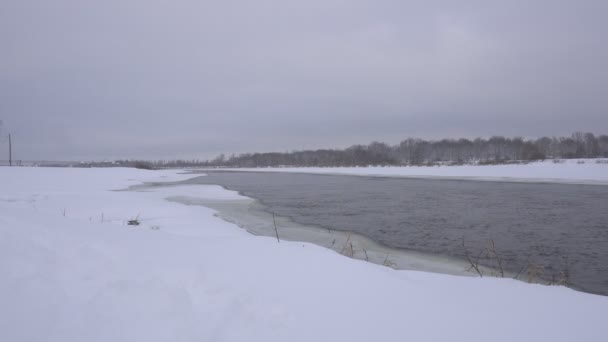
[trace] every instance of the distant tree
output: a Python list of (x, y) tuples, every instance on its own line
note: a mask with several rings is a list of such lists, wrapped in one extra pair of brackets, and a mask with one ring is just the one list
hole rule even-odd
[(539, 152), (543, 153), (546, 157), (550, 157), (550, 158), (555, 156), (555, 154), (552, 147), (553, 147), (553, 140), (547, 137), (543, 137), (536, 140), (535, 144)]
[(572, 138), (560, 138), (559, 141), (559, 145), (560, 157), (563, 158), (575, 158), (577, 157), (578, 145), (576, 141)]
[(136, 161), (135, 163), (134, 161), (133, 167), (138, 169), (153, 170), (154, 168), (153, 164), (148, 162), (142, 161)]
[(524, 141), (520, 138), (515, 138), (516, 142), (515, 144), (511, 140), (501, 136), (495, 136), (490, 138), (488, 142), (490, 146), (493, 151), (494, 156), (494, 160), (498, 162), (511, 159), (519, 159), (518, 157), (519, 151), (516, 151), (515, 145), (521, 145)]
[(526, 142), (522, 144), (521, 153), (521, 160), (541, 160), (545, 159), (545, 154), (539, 149), (537, 145), (532, 142)]
[(603, 157), (607, 157), (608, 159), (608, 135), (600, 135), (598, 138), (599, 155)]
[(572, 134), (572, 138), (575, 143), (576, 148), (574, 157), (579, 158), (585, 157), (586, 155), (586, 149), (585, 134), (582, 132), (574, 132), (576, 133)]
[(584, 136), (585, 148), (585, 156), (590, 158), (594, 158), (599, 156), (600, 152), (599, 143), (594, 134), (590, 133), (586, 133)]

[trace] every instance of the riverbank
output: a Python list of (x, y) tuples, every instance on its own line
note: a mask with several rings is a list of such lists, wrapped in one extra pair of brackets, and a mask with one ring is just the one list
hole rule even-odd
[(608, 185), (608, 158), (592, 159), (549, 160), (518, 164), (476, 165), (428, 166), (344, 167), (271, 167), (249, 168), (222, 168), (221, 170), (260, 172), (280, 172), (322, 174), (393, 177), (412, 178), (465, 180), (535, 183), (587, 184), (596, 185)]
[[(217, 215), (226, 221), (233, 223), (246, 230), (253, 235), (275, 238), (279, 241), (282, 240), (311, 243), (321, 247), (327, 248), (347, 257), (389, 267), (398, 270), (410, 270), (462, 276), (480, 276), (467, 263), (461, 260), (444, 256), (386, 247), (362, 235), (352, 232), (328, 229), (321, 227), (298, 224), (289, 218), (272, 215), (265, 206), (255, 199), (248, 198), (220, 201), (212, 199), (203, 199), (185, 196), (167, 197), (167, 200), (188, 205), (196, 205), (206, 207), (217, 211)], [(480, 265), (481, 271), (487, 275), (498, 275), (498, 270), (493, 270)]]
[(0, 168), (0, 329), (0, 340), (13, 341), (201, 341), (255, 341), (367, 340), (466, 341), (484, 339), (511, 341), (521, 338), (523, 332), (528, 339), (559, 341), (578, 339), (589, 341), (600, 340), (607, 332), (602, 315), (608, 308), (608, 297), (587, 294), (561, 287), (529, 284), (509, 279), (463, 277), (412, 271), (399, 271), (344, 257), (332, 251), (312, 244), (252, 235), (216, 216), (216, 211), (205, 207), (169, 202), (167, 198), (222, 202), (247, 200), (233, 192), (212, 185), (159, 186), (141, 191), (112, 191), (147, 182), (179, 181), (190, 177), (171, 170)]

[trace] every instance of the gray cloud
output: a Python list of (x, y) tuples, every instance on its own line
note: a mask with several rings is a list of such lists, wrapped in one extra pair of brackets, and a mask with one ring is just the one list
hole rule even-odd
[(433, 138), (465, 136), (513, 135), (530, 136), (568, 134), (575, 130), (608, 133), (606, 90), (608, 86), (608, 25), (603, 17), (608, 9), (605, 1), (390, 1), (336, 0), (282, 1), (276, 0), (219, 2), (150, 0), (93, 1), (61, 0), (54, 1), (4, 0), (0, 6), (0, 117), (15, 136), (17, 152), (22, 159), (156, 158), (209, 157), (219, 153), (345, 146), (377, 140), (396, 142), (408, 136)]

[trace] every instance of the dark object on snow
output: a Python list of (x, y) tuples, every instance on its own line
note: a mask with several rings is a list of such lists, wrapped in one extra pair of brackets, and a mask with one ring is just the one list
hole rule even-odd
[(128, 225), (133, 225), (137, 226), (141, 223), (136, 219), (132, 220), (130, 220), (128, 221)]

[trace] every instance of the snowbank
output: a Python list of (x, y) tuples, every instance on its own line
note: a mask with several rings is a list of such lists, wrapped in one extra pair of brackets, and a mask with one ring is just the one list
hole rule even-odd
[(484, 165), (441, 166), (375, 167), (334, 167), (320, 168), (312, 167), (258, 168), (226, 169), (238, 171), (285, 172), (352, 175), (427, 178), (465, 179), (474, 180), (498, 181), (535, 182), (551, 182), (581, 184), (608, 184), (608, 159), (577, 159), (576, 160), (542, 161), (525, 164)]
[[(107, 191), (135, 184), (139, 181), (180, 180), (175, 171), (149, 171), (129, 169), (61, 169), (0, 167), (0, 341), (371, 341), (474, 341), (478, 340), (599, 341), (608, 333), (604, 315), (608, 310), (608, 297), (586, 294), (565, 288), (534, 285), (508, 279), (474, 278), (395, 270), (344, 257), (334, 252), (314, 245), (254, 236), (216, 217), (211, 209), (164, 201), (169, 196), (186, 196), (228, 201), (242, 199), (239, 195), (216, 186), (201, 185), (155, 188), (149, 191)], [(131, 218), (142, 223), (138, 226), (125, 225)]]

